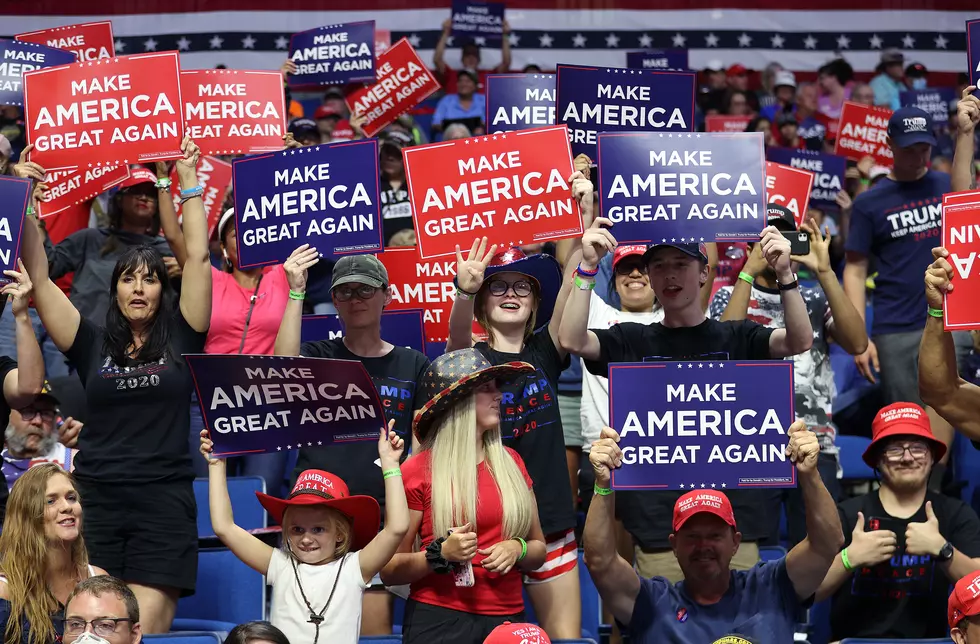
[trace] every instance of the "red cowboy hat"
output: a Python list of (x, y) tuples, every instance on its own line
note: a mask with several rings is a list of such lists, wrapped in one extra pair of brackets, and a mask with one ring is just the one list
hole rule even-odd
[(351, 551), (361, 550), (378, 534), (380, 523), (380, 508), (378, 502), (372, 497), (363, 495), (351, 496), (345, 481), (327, 471), (310, 469), (301, 473), (287, 499), (281, 499), (256, 491), (259, 502), (281, 526), (284, 513), (287, 507), (320, 505), (334, 509), (346, 516), (351, 522)]
[(947, 450), (946, 445), (941, 441), (935, 438), (932, 432), (929, 420), (923, 408), (914, 403), (898, 402), (885, 407), (881, 409), (872, 424), (872, 441), (865, 450), (862, 458), (869, 467), (875, 468), (879, 465), (877, 459), (880, 447), (886, 439), (897, 436), (912, 436), (925, 439), (931, 446), (935, 461), (939, 461), (945, 454)]

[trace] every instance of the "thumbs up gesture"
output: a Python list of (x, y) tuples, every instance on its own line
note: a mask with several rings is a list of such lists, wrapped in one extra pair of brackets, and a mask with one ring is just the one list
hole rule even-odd
[(926, 521), (922, 523), (908, 523), (906, 534), (906, 550), (909, 554), (937, 556), (946, 542), (939, 530), (939, 522), (933, 510), (931, 501), (927, 501), (925, 508), (927, 517)]
[(897, 545), (897, 538), (894, 532), (885, 530), (864, 531), (865, 518), (862, 512), (858, 512), (856, 525), (852, 533), (852, 540), (847, 549), (848, 558), (852, 566), (856, 568), (867, 566), (872, 566), (887, 560), (894, 555)]

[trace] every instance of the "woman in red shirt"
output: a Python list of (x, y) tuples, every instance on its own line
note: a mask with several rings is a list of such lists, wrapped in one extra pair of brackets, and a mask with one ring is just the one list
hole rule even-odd
[[(444, 354), (432, 363), (421, 385), (429, 400), (414, 418), (413, 429), (422, 449), (403, 464), (402, 470), (411, 518), (410, 530), (397, 553), (381, 573), (385, 585), (412, 585), (404, 619), (403, 640), (404, 644), (482, 642), (500, 623), (524, 621), (521, 571), (535, 570), (544, 563), (546, 551), (531, 482), (520, 455), (502, 445), (499, 427), (501, 397), (496, 380), (533, 372), (535, 368), (528, 363), (512, 362), (494, 366), (475, 348)], [(421, 540), (421, 552), (412, 552), (417, 535)]]

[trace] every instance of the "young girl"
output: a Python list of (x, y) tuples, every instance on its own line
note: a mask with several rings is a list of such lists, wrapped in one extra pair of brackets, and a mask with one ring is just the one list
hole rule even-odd
[(409, 515), (399, 465), (405, 442), (390, 428), (379, 433), (378, 452), (385, 479), (386, 517), (384, 529), (379, 533), (380, 510), (377, 501), (367, 496), (349, 496), (346, 484), (339, 478), (322, 470), (307, 470), (301, 473), (289, 497), (280, 499), (261, 493), (255, 493), (272, 518), (282, 525), (284, 538), (283, 549), (274, 549), (235, 524), (228, 492), (224, 460), (211, 458), (212, 444), (205, 429), (201, 433), (201, 450), (210, 465), (210, 510), (214, 532), (243, 562), (264, 575), (273, 587), (271, 622), (293, 642), (305, 642), (337, 644), (357, 644), (360, 631), (362, 596), (369, 582), (388, 562), (396, 551), (409, 528)]

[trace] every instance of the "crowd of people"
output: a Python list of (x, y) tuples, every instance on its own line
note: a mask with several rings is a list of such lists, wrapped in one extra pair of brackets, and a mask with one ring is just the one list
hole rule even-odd
[[(137, 167), (118, 189), (100, 198), (106, 216), (54, 243), (35, 209), (45, 198), (45, 172), (13, 126), (0, 141), (5, 173), (35, 181), (17, 269), (5, 271), (6, 333), (0, 331), (1, 413), (6, 415), (0, 496), (0, 637), (5, 644), (139, 642), (143, 634), (168, 632), (180, 598), (195, 592), (198, 546), (193, 478), (208, 478), (212, 530), (231, 552), (273, 586), (269, 621), (238, 625), (226, 642), (356, 642), (359, 636), (392, 633), (394, 595), (407, 598), (402, 635), (406, 643), (546, 641), (581, 637), (579, 550), (617, 633), (633, 642), (789, 642), (813, 602), (831, 601), (831, 637), (952, 637), (959, 644), (980, 642), (980, 517), (956, 495), (950, 459), (957, 433), (980, 442), (980, 390), (968, 365), (980, 342), (943, 329), (943, 295), (956, 287), (957, 276), (939, 239), (942, 194), (976, 188), (975, 144), (980, 103), (965, 82), (945, 124), (897, 101), (900, 90), (928, 87), (927, 70), (889, 49), (870, 84), (860, 84), (843, 58), (827, 62), (812, 85), (774, 63), (763, 70), (761, 90), (751, 90), (745, 67), (713, 65), (703, 71), (698, 113), (750, 117), (748, 131), (763, 132), (766, 145), (829, 151), (845, 100), (894, 108), (887, 131), (894, 167), (878, 168), (870, 158), (850, 165), (834, 210), (811, 207), (799, 229), (792, 211), (770, 203), (758, 242), (619, 244), (613, 223), (595, 211), (592, 159), (578, 156), (569, 184), (582, 213), (585, 235), (552, 243), (501, 249), (481, 238), (458, 252), (446, 351), (435, 359), (382, 338), (380, 317), (392, 301), (388, 271), (375, 255), (348, 255), (333, 264), (305, 243), (278, 266), (241, 269), (231, 195), (210, 239), (198, 176), (199, 149), (186, 137), (175, 165), (182, 210), (178, 220), (166, 163)], [(611, 490), (611, 474), (625, 459), (609, 417), (609, 365), (616, 362), (692, 360), (793, 360), (796, 420), (787, 430), (786, 456), (796, 469), (797, 488), (647, 492)], [(194, 353), (300, 356), (360, 361), (380, 392), (388, 425), (376, 441), (299, 449), (291, 472), (288, 452), (215, 459), (184, 355)], [(485, 133), (484, 77), (511, 66), (507, 37), (499, 69), (481, 71), (479, 47), (463, 45), (463, 68), (454, 71), (443, 61), (451, 27), (447, 20), (435, 54), (435, 70), (444, 87), (429, 132), (404, 115), (379, 134), (382, 232), (386, 247), (416, 245), (402, 153), (406, 146)], [(364, 137), (362, 116), (349, 112), (342, 89), (332, 87), (309, 119), (292, 100), (286, 148)], [(226, 480), (235, 475), (260, 476), (268, 488), (258, 499), (283, 534), (278, 548), (236, 525)], [(876, 473), (877, 483), (862, 495), (845, 497), (837, 438), (843, 432), (870, 436), (863, 459)], [(834, 415), (839, 377), (830, 364), (834, 351), (853, 355), (851, 387), (874, 392), (860, 398), (865, 414)], [(344, 324), (344, 337), (301, 342), (304, 313), (336, 313)], [(760, 548), (780, 541), (779, 512), (786, 514), (786, 557), (761, 564)], [(784, 233), (799, 230), (809, 238), (809, 254), (794, 256)], [(523, 589), (541, 627), (527, 624)]]

